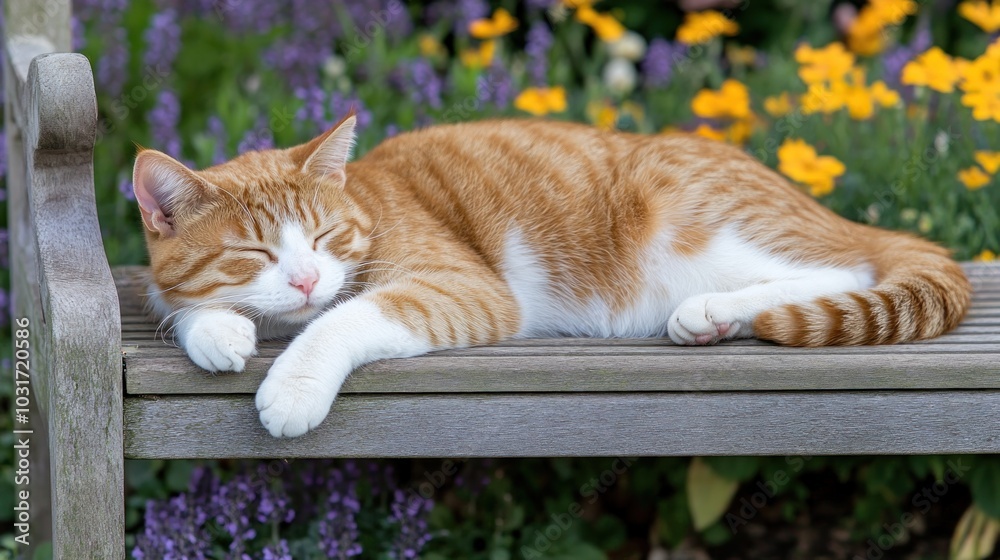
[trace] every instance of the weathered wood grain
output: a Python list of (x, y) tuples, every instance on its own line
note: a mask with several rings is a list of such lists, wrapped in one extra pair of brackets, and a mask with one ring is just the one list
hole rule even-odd
[[(737, 391), (895, 389), (1000, 389), (1000, 367), (993, 354), (787, 354), (729, 356), (704, 353), (673, 359), (647, 354), (599, 356), (574, 355), (471, 357), (451, 358), (427, 357), (376, 362), (362, 368), (350, 377), (343, 388), (343, 393), (465, 393), (488, 392), (636, 392), (659, 391)], [(270, 367), (271, 359), (251, 359), (244, 373), (211, 374), (193, 366), (183, 355), (168, 359), (154, 359), (152, 368), (137, 372), (127, 367), (126, 390), (131, 395), (254, 393)]]
[(421, 457), (722, 455), (1000, 453), (1000, 391), (970, 391), (713, 393), (460, 395), (346, 395), (338, 399), (326, 420), (313, 432), (295, 439), (274, 439), (260, 426), (251, 396), (162, 397), (154, 399), (128, 398), (125, 407), (125, 455), (130, 458), (227, 457)]
[[(86, 57), (74, 54), (40, 54), (46, 44), (68, 45), (70, 2), (55, 0), (42, 3), (16, 0), (10, 11), (15, 21), (8, 19), (5, 67), (8, 123), (17, 125), (8, 133), (21, 153), (11, 153), (14, 172), (7, 183), (15, 201), (10, 224), (21, 250), (13, 284), (17, 308), (35, 318), (31, 327), (38, 343), (33, 349), (32, 384), (45, 420), (40, 429), (47, 429), (51, 491), (53, 556), (58, 559), (99, 558), (124, 558), (124, 494), (122, 442), (122, 389), (118, 298), (103, 249), (96, 213), (92, 161), (97, 112), (92, 73)], [(24, 270), (28, 253), (34, 253), (34, 273)], [(31, 36), (32, 30), (52, 33), (46, 37)]]
[[(972, 314), (957, 331), (931, 340), (893, 346), (808, 349), (786, 348), (755, 340), (739, 340), (712, 347), (677, 347), (667, 339), (517, 339), (491, 346), (439, 352), (407, 359), (378, 362), (358, 370), (345, 384), (344, 393), (585, 392), (847, 390), (1000, 388), (1000, 304), (981, 302), (977, 293)], [(116, 269), (116, 283), (132, 314), (123, 316), (127, 390), (128, 394), (202, 394), (253, 393), (286, 342), (262, 342), (258, 356), (250, 359), (245, 373), (210, 375), (196, 367), (180, 350), (161, 340), (170, 336), (147, 318), (138, 302), (146, 271), (142, 266)], [(974, 264), (968, 267), (981, 278), (993, 268)]]

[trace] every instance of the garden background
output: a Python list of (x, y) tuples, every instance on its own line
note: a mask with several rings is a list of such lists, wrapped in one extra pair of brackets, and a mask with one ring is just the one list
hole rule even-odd
[[(849, 219), (920, 233), (951, 248), (958, 259), (994, 260), (1000, 247), (1000, 2), (884, 0), (851, 2), (776, 0), (619, 0), (441, 0), (405, 3), (397, 0), (86, 0), (74, 3), (74, 45), (94, 67), (101, 118), (95, 157), (97, 197), (105, 244), (111, 264), (144, 263), (143, 229), (131, 195), (130, 171), (137, 144), (157, 148), (196, 167), (207, 167), (247, 150), (292, 145), (313, 137), (353, 107), (359, 112), (358, 157), (388, 136), (427, 125), (502, 116), (544, 116), (648, 134), (688, 131), (739, 145)], [(196, 462), (129, 461), (127, 465), (129, 551), (136, 558), (627, 558), (924, 558), (988, 556), (1000, 532), (1000, 457), (835, 457), (495, 460)], [(6, 290), (0, 291), (3, 381), (0, 442), (11, 446), (9, 321)], [(0, 521), (12, 519), (13, 462), (8, 454), (0, 460)], [(0, 535), (0, 558), (13, 554), (12, 534)], [(6, 268), (6, 229), (0, 262)]]

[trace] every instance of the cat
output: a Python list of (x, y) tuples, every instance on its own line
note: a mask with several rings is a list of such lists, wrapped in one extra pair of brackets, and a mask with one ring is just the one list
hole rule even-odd
[(242, 371), (260, 339), (295, 335), (291, 343), (274, 362), (255, 396), (261, 422), (273, 436), (298, 437), (322, 422), (350, 371), (368, 362), (525, 336), (664, 337), (682, 345), (703, 345), (736, 338), (755, 337), (793, 346), (888, 344), (935, 337), (957, 326), (969, 306), (971, 286), (945, 249), (909, 234), (878, 229), (841, 218), (738, 148), (690, 135), (640, 135), (543, 120), (498, 120), (435, 126), (389, 138), (356, 162), (348, 163), (355, 138), (356, 117), (351, 113), (323, 134), (297, 148), (254, 151), (203, 171), (194, 171), (159, 151), (141, 150), (134, 165), (134, 191), (144, 225), (152, 272), (151, 306), (171, 321), (176, 340), (196, 365), (210, 371)]

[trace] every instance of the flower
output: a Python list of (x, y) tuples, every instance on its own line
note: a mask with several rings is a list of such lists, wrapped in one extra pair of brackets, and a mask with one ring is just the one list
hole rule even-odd
[(917, 10), (917, 4), (912, 0), (873, 0), (864, 7), (852, 22), (846, 33), (848, 47), (853, 51), (864, 56), (871, 56), (882, 51), (885, 45), (885, 28), (891, 25), (897, 25), (903, 22), (907, 16), (915, 14)]
[(176, 95), (171, 89), (164, 89), (158, 94), (154, 108), (149, 113), (148, 120), (151, 127), (153, 144), (165, 153), (174, 158), (179, 158), (181, 154), (181, 139), (177, 129), (180, 119), (180, 104)]
[(498, 8), (491, 18), (478, 19), (470, 23), (468, 29), (470, 35), (476, 38), (483, 39), (491, 39), (503, 36), (509, 33), (518, 27), (518, 20), (511, 15), (508, 11), (502, 8)]
[(996, 174), (1000, 169), (1000, 151), (993, 152), (987, 151), (975, 151), (974, 158), (985, 171), (990, 174)]
[(576, 15), (577, 20), (589, 26), (602, 41), (609, 42), (617, 41), (623, 37), (626, 30), (620, 22), (608, 13), (601, 13), (594, 10), (588, 5), (577, 8)]
[(988, 249), (984, 249), (980, 254), (973, 258), (974, 261), (983, 262), (991, 262), (997, 260), (997, 254), (992, 251)]
[(869, 88), (866, 84), (865, 73), (862, 68), (855, 68), (851, 73), (851, 81), (838, 81), (831, 86), (831, 95), (838, 97), (840, 102), (847, 108), (851, 117), (856, 120), (866, 120), (873, 115), (876, 102), (883, 107), (889, 107), (898, 103), (899, 97), (897, 93), (888, 89), (884, 82), (878, 81)]
[(836, 92), (829, 86), (824, 83), (817, 83), (809, 85), (806, 93), (801, 97), (800, 101), (803, 113), (807, 115), (817, 113), (829, 114), (837, 111), (844, 107), (845, 102), (843, 97)]
[(784, 92), (777, 96), (769, 96), (764, 99), (764, 108), (767, 113), (773, 117), (779, 118), (791, 112), (792, 108), (790, 98), (788, 92)]
[(988, 3), (984, 0), (968, 0), (959, 4), (958, 9), (958, 13), (963, 17), (976, 25), (988, 33), (994, 33), (1000, 30), (1000, 0), (993, 0), (992, 3)]
[(988, 184), (991, 180), (990, 176), (977, 166), (971, 166), (971, 167), (960, 170), (957, 175), (958, 180), (966, 186), (970, 190), (976, 190)]
[(952, 59), (938, 47), (933, 47), (905, 65), (902, 72), (901, 81), (904, 85), (926, 86), (933, 90), (943, 93), (950, 93), (954, 91), (954, 86), (959, 77), (958, 67)]
[(477, 94), (480, 100), (491, 103), (501, 109), (506, 109), (510, 105), (513, 94), (514, 86), (510, 73), (503, 65), (494, 63), (487, 70), (485, 73), (477, 78)]
[(478, 49), (469, 49), (465, 50), (460, 53), (460, 59), (463, 65), (467, 67), (477, 69), (486, 67), (491, 63), (494, 57), (496, 49), (496, 41), (490, 40), (482, 43)]
[(524, 52), (528, 55), (527, 69), (533, 83), (540, 86), (547, 83), (547, 78), (549, 58), (549, 53), (554, 41), (550, 28), (544, 21), (540, 20), (533, 23), (527, 34)]
[(779, 170), (788, 177), (809, 187), (812, 196), (823, 196), (833, 191), (835, 178), (843, 175), (846, 169), (842, 162), (831, 156), (818, 156), (815, 148), (807, 144), (804, 140), (787, 138), (778, 149)]
[(637, 73), (633, 63), (623, 58), (615, 58), (611, 59), (605, 67), (603, 71), (603, 80), (607, 88), (612, 92), (618, 95), (624, 95), (632, 91), (635, 87), (637, 80)]
[(978, 120), (994, 120), (1000, 123), (1000, 39), (989, 46), (984, 54), (970, 62), (960, 66), (958, 70), (960, 77), (959, 87), (964, 93), (961, 99), (962, 104), (973, 109), (973, 117)]
[(721, 35), (733, 36), (738, 33), (739, 27), (737, 23), (729, 19), (719, 11), (713, 10), (708, 10), (700, 12), (693, 12), (686, 14), (685, 19), (677, 31), (676, 40), (689, 45), (705, 43)]
[(871, 85), (870, 92), (877, 103), (881, 106), (886, 108), (895, 106), (900, 103), (900, 97), (897, 91), (889, 89), (885, 82), (879, 80)]
[(698, 92), (692, 101), (691, 107), (695, 115), (705, 118), (726, 118), (741, 119), (750, 116), (750, 100), (748, 88), (739, 81), (732, 79), (726, 79), (718, 91), (704, 89)]
[(552, 88), (540, 87), (536, 87), (528, 88), (521, 92), (514, 100), (514, 106), (518, 109), (532, 114), (538, 116), (565, 111), (567, 107), (566, 94), (565, 90), (562, 86), (550, 87)]
[(430, 34), (426, 33), (421, 35), (418, 40), (418, 45), (421, 55), (428, 58), (442, 57), (447, 55), (447, 50), (438, 38)]
[(625, 59), (634, 62), (641, 60), (646, 52), (647, 45), (645, 39), (640, 35), (633, 31), (626, 31), (620, 38), (608, 44), (609, 52), (611, 56)]
[(670, 83), (675, 58), (681, 56), (687, 48), (679, 43), (672, 43), (662, 38), (655, 38), (650, 43), (641, 66), (646, 85), (653, 87), (664, 87)]
[(606, 102), (595, 101), (589, 103), (586, 110), (588, 118), (596, 127), (607, 130), (614, 129), (617, 122), (618, 112), (613, 105)]
[(815, 49), (807, 44), (800, 45), (794, 53), (795, 59), (801, 66), (798, 71), (800, 78), (808, 85), (842, 80), (847, 73), (853, 68), (855, 61), (854, 55), (846, 50), (842, 43), (834, 42), (821, 49)]
[(726, 135), (725, 131), (716, 129), (707, 124), (703, 123), (697, 126), (692, 132), (696, 135), (719, 141), (726, 141)]

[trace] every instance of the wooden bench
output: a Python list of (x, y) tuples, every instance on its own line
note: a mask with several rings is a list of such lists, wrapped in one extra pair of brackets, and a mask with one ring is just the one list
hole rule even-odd
[(69, 48), (68, 2), (48, 2), (45, 29), (40, 32), (30, 15), (41, 13), (31, 0), (17, 0), (8, 19), (5, 72), (13, 315), (28, 320), (33, 411), (31, 428), (33, 541), (48, 539), (46, 503), (51, 492), (51, 535), (56, 559), (124, 558), (124, 460), (130, 458), (520, 456), (1000, 453), (1000, 265), (967, 265), (977, 290), (971, 314), (954, 333), (928, 342), (887, 347), (792, 349), (747, 340), (706, 348), (677, 348), (665, 340), (529, 340), (372, 364), (351, 377), (323, 425), (298, 439), (273, 439), (261, 428), (251, 399), (281, 345), (267, 342), (242, 374), (211, 375), (195, 367), (180, 350), (164, 343), (142, 308), (143, 267), (109, 268), (96, 215), (92, 160), (97, 114), (91, 67), (80, 54), (45, 54)]

